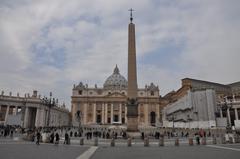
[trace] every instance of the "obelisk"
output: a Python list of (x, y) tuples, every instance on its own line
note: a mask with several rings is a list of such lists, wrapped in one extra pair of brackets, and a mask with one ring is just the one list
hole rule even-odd
[(136, 57), (136, 53), (135, 34), (135, 26), (132, 21), (133, 21), (132, 13), (133, 9), (130, 9), (130, 22), (128, 28), (128, 90), (127, 109), (127, 131), (130, 132), (137, 132), (138, 130), (138, 111), (137, 92), (137, 74)]

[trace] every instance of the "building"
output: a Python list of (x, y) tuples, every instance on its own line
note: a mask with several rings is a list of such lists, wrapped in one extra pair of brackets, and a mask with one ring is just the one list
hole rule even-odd
[[(79, 124), (76, 118), (76, 113), (78, 110), (81, 112), (82, 116), (81, 120), (83, 125), (102, 124), (110, 125), (115, 124), (127, 124), (127, 109), (126, 105), (127, 97), (127, 91), (128, 83), (125, 77), (121, 75), (119, 70), (117, 66), (116, 66), (112, 74), (106, 80), (103, 85), (103, 87), (99, 88), (95, 85), (95, 87), (88, 87), (88, 85), (81, 82), (77, 85), (74, 85), (72, 92), (72, 117), (73, 125), (76, 126)], [(146, 126), (159, 124), (161, 120), (160, 105), (159, 90), (158, 86), (157, 86), (152, 83), (150, 85), (146, 85), (145, 88), (138, 88), (137, 92), (139, 105), (138, 108), (138, 120), (139, 126)]]
[(172, 127), (174, 123), (176, 127), (186, 127), (199, 128), (222, 127), (233, 126), (238, 127), (239, 120), (238, 116), (240, 112), (240, 106), (238, 103), (237, 97), (239, 97), (240, 91), (240, 83), (238, 82), (231, 84), (226, 85), (212, 82), (186, 78), (182, 80), (182, 86), (179, 90), (170, 92), (162, 98), (165, 101), (163, 115), (164, 113), (163, 121), (163, 125), (167, 127)]
[(68, 126), (70, 121), (70, 114), (68, 110), (63, 106), (58, 105), (58, 101), (53, 98), (51, 100), (52, 105), (46, 102), (46, 98), (41, 98), (41, 96), (37, 94), (37, 91), (33, 91), (33, 93), (31, 97), (28, 93), (27, 95), (26, 93), (24, 97), (19, 96), (19, 93), (14, 97), (10, 91), (9, 95), (5, 95), (3, 91), (2, 92), (0, 96), (0, 124), (7, 125), (16, 125), (21, 126), (25, 128), (44, 127), (47, 126)]

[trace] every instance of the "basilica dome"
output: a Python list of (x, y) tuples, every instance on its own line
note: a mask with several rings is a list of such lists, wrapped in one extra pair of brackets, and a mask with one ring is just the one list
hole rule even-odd
[(124, 76), (121, 75), (117, 66), (116, 66), (112, 75), (107, 78), (104, 84), (104, 88), (107, 89), (126, 89), (128, 84), (128, 83)]

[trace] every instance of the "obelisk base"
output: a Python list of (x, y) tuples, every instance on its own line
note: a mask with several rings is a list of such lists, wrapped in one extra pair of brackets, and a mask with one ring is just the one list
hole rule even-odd
[(127, 132), (138, 132), (138, 118), (136, 117), (128, 117), (127, 126)]

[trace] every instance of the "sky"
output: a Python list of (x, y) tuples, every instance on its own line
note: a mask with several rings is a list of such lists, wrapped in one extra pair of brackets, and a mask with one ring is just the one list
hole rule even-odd
[(143, 87), (152, 82), (159, 86), (161, 97), (173, 90), (181, 88), (181, 80), (186, 77), (226, 84), (240, 81), (240, 17), (240, 0), (234, 0), (130, 0), (50, 0), (0, 0), (0, 91), (4, 90), (5, 94), (9, 94), (10, 90), (15, 95), (19, 92), (21, 96), (36, 89), (43, 96), (48, 96), (50, 91), (61, 103), (65, 102), (69, 109), (71, 104), (71, 96), (73, 85), (82, 82), (92, 88), (96, 84), (101, 88), (107, 77), (111, 75), (116, 64), (118, 65), (121, 74), (127, 78), (127, 50), (129, 15), (129, 9), (134, 8), (133, 21), (136, 27), (136, 36), (138, 87)]

